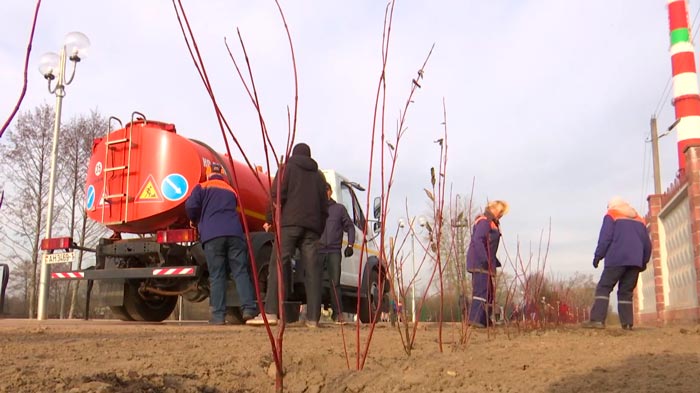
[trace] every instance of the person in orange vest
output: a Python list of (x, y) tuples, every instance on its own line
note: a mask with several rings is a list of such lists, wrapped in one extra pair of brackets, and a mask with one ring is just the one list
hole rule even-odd
[(604, 268), (595, 292), (595, 299), (590, 316), (590, 320), (583, 323), (583, 327), (590, 328), (604, 329), (607, 315), (610, 294), (617, 283), (618, 287), (617, 297), (619, 318), (623, 329), (631, 330), (633, 326), (633, 294), (640, 272), (645, 270), (651, 255), (652, 246), (645, 222), (631, 205), (620, 197), (613, 197), (608, 204), (608, 209), (603, 221), (593, 261), (594, 269), (599, 266), (600, 261), (604, 259)]
[(259, 313), (255, 297), (255, 293), (249, 271), (247, 243), (238, 211), (238, 199), (235, 191), (224, 178), (222, 165), (213, 162), (207, 169), (207, 180), (195, 186), (185, 205), (186, 211), (192, 225), (197, 227), (204, 250), (209, 273), (211, 318), (209, 323), (213, 325), (225, 325), (226, 303), (227, 269), (235, 280), (243, 320), (247, 321), (255, 317)]
[(494, 299), (494, 278), (497, 268), (502, 266), (496, 255), (501, 237), (500, 220), (509, 210), (509, 205), (504, 201), (498, 200), (489, 202), (483, 214), (477, 217), (474, 223), (469, 247), (467, 253), (467, 270), (472, 276), (472, 302), (469, 312), (469, 321), (471, 326), (483, 328), (491, 324), (491, 318)]

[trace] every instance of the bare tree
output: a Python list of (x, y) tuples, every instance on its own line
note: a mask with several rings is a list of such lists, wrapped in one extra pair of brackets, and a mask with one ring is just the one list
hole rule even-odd
[(13, 261), (29, 261), (31, 268), (24, 286), (29, 293), (24, 295), (28, 298), (28, 317), (33, 317), (36, 309), (35, 305), (37, 297), (37, 269), (39, 258), (39, 245), (41, 233), (44, 227), (44, 199), (48, 197), (48, 191), (51, 139), (54, 120), (54, 112), (52, 107), (44, 104), (31, 111), (20, 114), (15, 127), (0, 146), (0, 163), (8, 184), (3, 186), (7, 193), (3, 204), (2, 221), (0, 225), (0, 242), (3, 246), (2, 255), (7, 259)]
[[(67, 208), (66, 214), (60, 217), (68, 229), (66, 234), (73, 238), (76, 243), (82, 247), (95, 241), (97, 237), (103, 234), (105, 230), (101, 225), (88, 219), (85, 207), (85, 183), (94, 140), (98, 137), (106, 134), (108, 126), (108, 120), (96, 110), (92, 110), (89, 115), (81, 115), (72, 119), (63, 129), (60, 147), (60, 162), (59, 181), (62, 186), (58, 197)], [(59, 294), (60, 300), (59, 312), (61, 319), (65, 317), (65, 302), (70, 292), (70, 307), (68, 311), (68, 318), (74, 318), (80, 281), (61, 283), (66, 290), (66, 294)], [(83, 269), (84, 251), (78, 251), (77, 265), (75, 269)]]
[(26, 313), (29, 301), (28, 296), (30, 292), (29, 287), (30, 278), (32, 267), (30, 259), (23, 260), (17, 257), (9, 261), (9, 263), (12, 267), (11, 272), (11, 277), (14, 279), (9, 281), (6, 294), (6, 305), (13, 297), (18, 299), (18, 303), (23, 313)]

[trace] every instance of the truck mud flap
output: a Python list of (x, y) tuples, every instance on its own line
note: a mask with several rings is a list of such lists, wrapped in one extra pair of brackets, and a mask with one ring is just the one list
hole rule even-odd
[(201, 243), (197, 243), (191, 247), (190, 250), (192, 256), (196, 262), (199, 266), (206, 266), (206, 257)]

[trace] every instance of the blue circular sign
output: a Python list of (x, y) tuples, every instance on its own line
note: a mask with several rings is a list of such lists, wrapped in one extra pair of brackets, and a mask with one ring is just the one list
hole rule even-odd
[(169, 175), (164, 178), (161, 184), (161, 191), (164, 197), (168, 200), (172, 201), (176, 201), (181, 199), (187, 194), (188, 188), (188, 183), (185, 177), (178, 173), (174, 173)]
[(94, 205), (95, 201), (95, 187), (92, 185), (90, 185), (87, 190), (86, 197), (86, 205), (87, 209), (92, 209)]

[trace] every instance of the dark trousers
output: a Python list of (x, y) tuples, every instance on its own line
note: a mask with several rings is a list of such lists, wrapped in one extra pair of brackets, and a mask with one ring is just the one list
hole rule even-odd
[(494, 285), (492, 276), (484, 272), (472, 272), (472, 303), (469, 312), (469, 322), (476, 324), (480, 324), (484, 326), (488, 326), (491, 317), (494, 294)]
[(605, 322), (607, 315), (609, 300), (609, 296), (616, 284), (618, 284), (618, 290), (617, 294), (618, 304), (618, 312), (621, 325), (633, 325), (633, 292), (637, 284), (640, 268), (632, 266), (622, 266), (618, 267), (606, 267), (604, 268), (595, 292), (595, 300), (591, 311), (590, 320), (598, 322)]
[[(316, 261), (317, 257), (319, 235), (305, 228), (297, 226), (281, 227), (280, 238), (280, 249), (282, 265), (283, 277), (281, 284), (283, 291), (282, 299), (286, 301), (289, 297), (291, 283), (291, 258), (298, 247), (301, 253), (301, 264), (306, 268), (313, 265)], [(265, 312), (268, 314), (278, 314), (279, 309), (278, 270), (277, 247), (273, 247), (269, 265), (267, 289), (265, 301)], [(308, 283), (307, 284), (307, 310), (311, 307), (312, 300), (319, 304), (315, 312), (320, 315), (320, 290), (318, 294), (318, 300), (310, 299), (314, 294), (309, 295)]]
[[(324, 252), (319, 252), (318, 263), (320, 269), (319, 276), (319, 291), (323, 292), (321, 286), (323, 268), (327, 271), (330, 284), (331, 294), (331, 305), (333, 312), (332, 316), (333, 320), (337, 321), (342, 312), (342, 294), (340, 286), (341, 266), (341, 251)], [(306, 274), (309, 274), (308, 269)]]
[(210, 291), (210, 302), (212, 319), (218, 321), (224, 321), (226, 310), (226, 300), (227, 272), (229, 272), (235, 281), (239, 299), (241, 311), (257, 315), (257, 308), (254, 288), (249, 273), (247, 244), (244, 239), (234, 236), (225, 236), (209, 240), (203, 244), (209, 273)]

